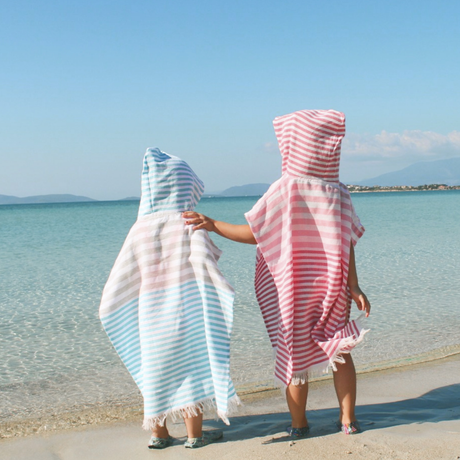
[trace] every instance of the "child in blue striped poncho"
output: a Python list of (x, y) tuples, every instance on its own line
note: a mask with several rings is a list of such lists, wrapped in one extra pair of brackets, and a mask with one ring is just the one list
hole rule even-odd
[(205, 407), (214, 407), (223, 421), (228, 424), (228, 414), (239, 402), (230, 377), (230, 337), (232, 329), (234, 291), (220, 271), (217, 264), (221, 251), (215, 246), (205, 230), (195, 232), (185, 223), (181, 212), (195, 208), (204, 190), (204, 185), (185, 161), (157, 149), (148, 149), (145, 155), (142, 177), (142, 194), (138, 218), (129, 233), (112, 270), (103, 292), (100, 308), (100, 319), (116, 350), (138, 386), (144, 398), (144, 419), (143, 428), (152, 430), (149, 448), (162, 448), (171, 445), (173, 441), (166, 426), (167, 415), (184, 417), (188, 438), (185, 447), (200, 447), (221, 437), (223, 431), (202, 432), (202, 414)]

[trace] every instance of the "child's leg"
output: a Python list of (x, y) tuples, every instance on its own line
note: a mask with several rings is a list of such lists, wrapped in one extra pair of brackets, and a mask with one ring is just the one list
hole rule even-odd
[(353, 361), (350, 354), (344, 354), (345, 362), (344, 364), (337, 364), (337, 371), (334, 372), (334, 384), (340, 408), (339, 422), (343, 424), (347, 424), (356, 421), (355, 413), (356, 395), (356, 373)]
[(187, 434), (188, 438), (184, 445), (187, 448), (198, 448), (203, 447), (218, 440), (222, 438), (223, 434), (222, 430), (214, 430), (203, 432), (202, 427), (203, 414), (201, 413), (196, 416), (188, 417), (184, 417), (184, 421), (186, 426)]
[(198, 438), (202, 437), (202, 424), (203, 414), (199, 413), (197, 416), (187, 417), (184, 416), (184, 421), (186, 426), (187, 434), (188, 438)]
[(306, 407), (308, 392), (308, 382), (305, 383), (300, 385), (294, 385), (290, 383), (286, 390), (286, 397), (289, 410), (291, 415), (292, 421), (292, 428), (305, 428), (308, 424), (306, 416)]
[(164, 425), (164, 426), (157, 425), (156, 427), (152, 429), (152, 435), (155, 437), (159, 438), (166, 439), (169, 437), (169, 433), (166, 424), (166, 419)]

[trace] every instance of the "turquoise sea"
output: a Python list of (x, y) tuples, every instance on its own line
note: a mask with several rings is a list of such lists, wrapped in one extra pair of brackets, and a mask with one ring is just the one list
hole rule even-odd
[[(128, 404), (139, 399), (137, 389), (115, 353), (98, 320), (98, 306), (102, 290), (114, 261), (137, 214), (138, 202), (120, 201), (86, 203), (0, 206), (0, 423), (55, 413), (113, 404)], [(359, 369), (363, 370), (440, 357), (460, 351), (460, 191), (353, 193), (355, 208), (367, 231), (356, 247), (358, 272), (361, 286), (371, 300), (372, 311), (365, 327), (371, 330), (353, 355)], [(233, 243), (213, 234), (214, 241), (224, 252), (219, 266), (236, 289), (234, 333), (232, 339), (232, 376), (238, 389), (250, 391), (269, 386), (272, 381), (272, 353), (253, 290), (254, 247)], [(197, 209), (215, 218), (236, 223), (245, 223), (243, 213), (252, 207), (258, 197), (222, 198), (202, 198)], [(360, 315), (355, 307), (352, 317)]]

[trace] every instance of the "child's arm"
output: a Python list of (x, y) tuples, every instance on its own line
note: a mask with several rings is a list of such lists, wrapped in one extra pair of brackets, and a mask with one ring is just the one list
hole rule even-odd
[(353, 300), (356, 302), (358, 309), (366, 312), (366, 317), (368, 317), (370, 313), (370, 303), (366, 296), (359, 287), (355, 259), (354, 247), (352, 243), (350, 243), (350, 249), (349, 270), (347, 283)]
[(193, 225), (193, 230), (204, 229), (208, 231), (212, 231), (224, 237), (234, 241), (249, 244), (257, 244), (249, 225), (236, 225), (220, 221), (214, 220), (204, 215), (191, 211), (187, 211), (182, 214), (185, 219), (186, 217), (186, 224)]

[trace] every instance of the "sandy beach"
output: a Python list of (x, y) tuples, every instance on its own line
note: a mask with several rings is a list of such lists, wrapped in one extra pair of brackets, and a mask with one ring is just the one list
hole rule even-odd
[(5, 460), (50, 460), (105, 459), (115, 460), (160, 458), (165, 459), (191, 458), (214, 459), (325, 459), (393, 459), (397, 460), (442, 459), (451, 460), (460, 459), (460, 354), (430, 362), (359, 375), (357, 413), (364, 432), (355, 436), (346, 436), (336, 431), (334, 424), (337, 414), (337, 405), (331, 381), (312, 382), (307, 413), (312, 430), (310, 437), (302, 440), (291, 440), (284, 431), (290, 420), (284, 399), (279, 390), (274, 390), (242, 395), (244, 404), (237, 416), (231, 417), (231, 425), (227, 427), (221, 422), (210, 418), (205, 421), (205, 429), (224, 428), (224, 439), (218, 443), (196, 450), (184, 449), (185, 431), (183, 423), (169, 424), (170, 432), (176, 439), (174, 445), (162, 451), (152, 451), (147, 448), (148, 433), (142, 430), (140, 419), (102, 425), (92, 425), (64, 431), (44, 432), (29, 436), (0, 441), (0, 459)]

